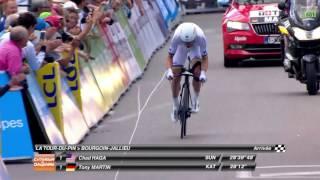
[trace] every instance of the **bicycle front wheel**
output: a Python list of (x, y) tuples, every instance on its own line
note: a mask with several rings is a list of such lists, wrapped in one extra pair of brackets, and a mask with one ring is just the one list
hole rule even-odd
[(186, 136), (187, 119), (188, 118), (189, 106), (189, 101), (190, 93), (189, 88), (190, 87), (186, 86), (183, 92), (182, 101), (182, 106), (180, 114), (181, 126), (181, 139), (185, 136)]

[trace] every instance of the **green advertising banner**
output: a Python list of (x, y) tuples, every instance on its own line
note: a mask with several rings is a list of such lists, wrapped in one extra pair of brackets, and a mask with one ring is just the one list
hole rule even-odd
[(101, 91), (107, 107), (109, 108), (117, 101), (121, 94), (126, 88), (124, 81), (126, 75), (122, 71), (118, 64), (113, 61), (116, 57), (113, 57), (112, 51), (108, 48), (105, 42), (101, 36), (103, 34), (97, 26), (95, 26), (92, 33), (86, 38), (86, 40), (88, 51), (91, 56), (95, 57), (95, 61), (90, 61), (91, 70), (93, 73), (96, 81)]
[(141, 69), (144, 69), (146, 65), (146, 61), (145, 61), (142, 53), (136, 41), (136, 38), (134, 34), (133, 34), (128, 22), (128, 20), (122, 11), (118, 11), (116, 14), (120, 24), (127, 38), (134, 55)]

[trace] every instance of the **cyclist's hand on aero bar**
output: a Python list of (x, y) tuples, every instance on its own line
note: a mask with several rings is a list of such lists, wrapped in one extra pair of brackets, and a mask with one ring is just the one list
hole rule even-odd
[(166, 77), (168, 80), (172, 80), (174, 75), (173, 74), (172, 70), (173, 69), (169, 68), (166, 73)]
[(202, 70), (200, 76), (199, 75), (199, 80), (203, 83), (205, 83), (207, 80), (207, 78), (204, 70)]

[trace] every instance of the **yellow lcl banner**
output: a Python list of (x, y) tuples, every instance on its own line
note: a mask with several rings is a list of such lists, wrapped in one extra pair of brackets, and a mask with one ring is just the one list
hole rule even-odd
[(49, 63), (44, 66), (36, 72), (37, 76), (37, 80), (40, 88), (43, 94), (48, 106), (50, 109), (55, 119), (56, 123), (57, 126), (63, 135), (64, 135), (64, 126), (62, 110), (62, 106), (61, 85), (60, 68), (59, 63), (55, 62), (53, 63)]
[[(80, 78), (80, 69), (79, 64), (78, 49), (75, 49), (74, 54), (69, 63), (68, 67), (64, 67), (63, 69), (66, 74), (66, 77), (67, 83), (72, 93), (76, 100), (77, 105), (81, 112), (83, 112), (82, 105), (81, 89)], [(64, 56), (66, 56), (65, 52), (61, 54)]]

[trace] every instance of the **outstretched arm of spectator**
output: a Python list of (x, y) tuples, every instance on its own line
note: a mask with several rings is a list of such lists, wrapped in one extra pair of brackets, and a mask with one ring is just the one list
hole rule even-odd
[(1, 97), (10, 89), (10, 85), (8, 84), (5, 86), (0, 88), (0, 97)]
[(93, 25), (93, 17), (90, 15), (88, 15), (86, 22), (86, 23), (83, 30), (82, 31), (79, 35), (75, 37), (76, 39), (81, 40), (85, 37), (87, 36), (87, 35), (90, 31)]
[(24, 55), (30, 66), (32, 70), (38, 70), (42, 65), (44, 61), (45, 56), (45, 52), (41, 51), (40, 50), (38, 54), (37, 55), (36, 50), (33, 44), (28, 42), (27, 46), (24, 49)]
[(127, 2), (126, 3), (128, 8), (131, 9), (133, 6), (133, 0), (127, 0)]
[(78, 53), (79, 57), (83, 58), (87, 63), (89, 60), (94, 60), (94, 57), (92, 57), (87, 53), (83, 51), (79, 50)]
[(13, 76), (8, 84), (3, 87), (0, 88), (0, 97), (2, 96), (12, 87), (21, 85), (21, 83), (24, 79), (25, 81), (26, 76), (22, 73), (19, 74), (14, 76)]
[(70, 44), (63, 44), (55, 50), (57, 52), (61, 54), (62, 56), (62, 58), (58, 60), (58, 63), (63, 66), (68, 66), (68, 65), (70, 61), (73, 57), (74, 52), (75, 48), (75, 46), (73, 46)]
[(145, 12), (142, 0), (135, 0), (136, 3), (138, 7), (140, 13), (142, 17), (143, 15), (144, 17), (144, 12), (145, 14), (144, 10)]

